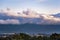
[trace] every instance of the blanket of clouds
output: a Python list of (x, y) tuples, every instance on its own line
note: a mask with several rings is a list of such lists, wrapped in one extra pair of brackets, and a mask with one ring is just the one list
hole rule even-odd
[[(54, 14), (50, 14), (52, 15), (48, 14), (47, 15), (45, 14), (40, 14), (37, 12), (33, 10), (27, 9), (28, 10), (24, 10), (21, 12), (15, 12), (12, 10), (8, 8), (5, 10), (0, 10), (0, 24), (21, 24), (28, 23), (41, 24), (60, 24), (60, 15), (59, 17), (60, 13)], [(57, 16), (57, 14), (58, 14), (58, 15)]]

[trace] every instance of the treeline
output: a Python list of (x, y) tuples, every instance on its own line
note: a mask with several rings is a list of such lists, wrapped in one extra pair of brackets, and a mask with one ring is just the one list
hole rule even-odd
[(50, 35), (48, 38), (48, 36), (44, 36), (38, 35), (40, 36), (33, 35), (33, 36), (28, 34), (22, 33), (16, 34), (15, 32), (15, 34), (7, 36), (8, 37), (0, 37), (0, 40), (60, 40), (60, 34), (55, 33)]

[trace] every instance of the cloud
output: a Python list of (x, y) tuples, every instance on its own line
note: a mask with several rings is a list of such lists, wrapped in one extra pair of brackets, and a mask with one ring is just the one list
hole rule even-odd
[[(0, 19), (0, 24), (19, 24), (19, 23), (36, 23), (36, 24), (60, 24), (60, 18), (59, 17), (56, 17), (52, 15), (49, 15), (49, 14), (47, 15), (46, 14), (39, 14), (36, 11), (33, 10), (22, 11), (22, 13), (21, 12), (14, 12), (14, 11), (12, 11), (11, 9), (8, 9), (7, 11), (0, 12), (0, 14), (2, 16), (1, 18), (2, 18), (2, 20)], [(7, 17), (6, 20), (3, 20), (3, 18)], [(12, 18), (11, 20), (10, 18)], [(2, 16), (2, 15), (4, 15)], [(9, 17), (11, 17), (9, 18)], [(13, 18), (15, 18), (13, 19)], [(21, 21), (19, 22), (19, 21)], [(57, 15), (58, 16), (58, 15)], [(4, 17), (3, 16), (4, 16)]]
[(0, 14), (3, 14), (7, 16), (18, 16), (20, 15), (9, 8), (3, 10), (2, 11), (1, 9)]
[(57, 18), (53, 16), (49, 15), (43, 15), (39, 18), (43, 18), (43, 20), (41, 24), (60, 24), (60, 18)]
[(19, 20), (13, 19), (9, 19), (5, 20), (0, 20), (0, 24), (20, 24)]
[[(24, 11), (20, 12), (15, 12), (12, 10), (8, 8), (7, 9), (0, 12), (0, 14), (5, 14), (3, 15), (10, 16), (21, 17), (30, 17), (31, 18), (38, 17), (40, 16), (36, 14), (38, 13), (34, 11), (29, 9), (28, 11), (28, 9)], [(27, 16), (27, 14), (28, 14), (28, 15)]]
[(23, 11), (23, 14), (27, 16), (24, 17), (34, 18), (38, 18), (39, 16), (37, 12), (33, 10), (29, 9), (26, 10), (28, 11)]

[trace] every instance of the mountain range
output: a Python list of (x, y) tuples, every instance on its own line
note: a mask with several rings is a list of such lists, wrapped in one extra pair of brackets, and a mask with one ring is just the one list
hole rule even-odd
[(60, 33), (60, 25), (45, 25), (33, 24), (26, 23), (26, 24), (17, 25), (13, 25), (9, 24), (8, 25), (6, 24), (2, 25), (4, 24), (0, 24), (0, 34), (3, 33), (26, 33), (37, 34), (37, 33), (46, 34), (56, 33)]

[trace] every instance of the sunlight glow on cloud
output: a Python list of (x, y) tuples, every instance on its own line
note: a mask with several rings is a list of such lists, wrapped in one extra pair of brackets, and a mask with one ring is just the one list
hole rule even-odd
[(53, 16), (47, 15), (42, 15), (43, 20), (42, 23), (43, 24), (60, 24), (60, 18), (57, 18)]
[(8, 16), (12, 16), (21, 17), (28, 17), (33, 18), (31, 17), (35, 18), (33, 17), (39, 17), (39, 15), (37, 15), (38, 13), (34, 11), (29, 9), (30, 10), (27, 9), (26, 11), (18, 12), (14, 12), (13, 10), (7, 9), (8, 10), (3, 10), (3, 12), (2, 13)]

